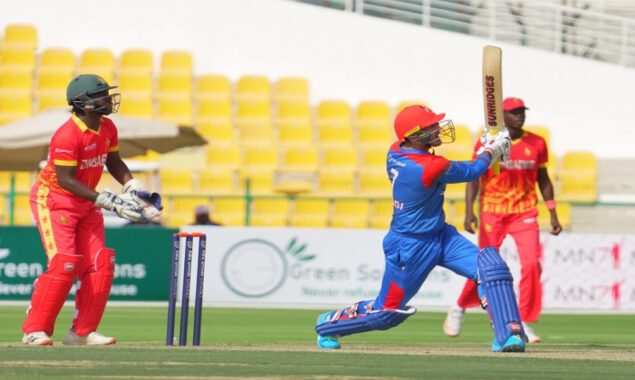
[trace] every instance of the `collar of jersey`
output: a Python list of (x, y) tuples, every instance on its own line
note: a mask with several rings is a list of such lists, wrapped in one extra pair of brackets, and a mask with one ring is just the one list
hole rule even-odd
[(432, 153), (425, 151), (420, 150), (413, 148), (405, 148), (403, 147), (403, 143), (402, 141), (399, 145), (399, 148), (402, 152), (407, 153), (415, 153), (431, 155)]
[(527, 136), (527, 131), (522, 130), (524, 131), (523, 132), (521, 136), (517, 139), (516, 140), (512, 140), (512, 145), (514, 145), (518, 143), (522, 140)]
[(72, 115), (72, 119), (81, 131), (84, 132), (89, 131), (98, 135), (99, 135), (101, 127), (101, 119), (100, 121), (100, 125), (97, 131), (95, 131), (87, 127), (85, 123), (74, 113)]

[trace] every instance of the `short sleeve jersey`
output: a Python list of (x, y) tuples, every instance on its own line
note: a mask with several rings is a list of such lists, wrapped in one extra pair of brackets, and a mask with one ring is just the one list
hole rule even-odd
[(46, 165), (39, 175), (39, 182), (48, 187), (53, 191), (71, 195), (68, 191), (60, 187), (57, 180), (55, 166), (76, 166), (75, 178), (90, 188), (95, 189), (102, 175), (108, 153), (118, 151), (118, 136), (116, 127), (110, 119), (102, 117), (99, 128), (96, 132), (88, 128), (74, 113), (71, 118), (62, 125), (54, 134), (50, 143), (48, 160)]
[[(548, 152), (545, 140), (541, 137), (530, 132), (524, 131), (523, 135), (512, 143), (509, 160), (500, 163), (500, 172), (498, 176), (494, 175), (493, 170), (489, 169), (480, 179), (480, 199), (482, 211), (501, 214), (511, 214), (527, 212), (535, 208), (537, 204), (536, 184), (539, 168), (546, 167), (548, 160)], [(482, 145), (478, 140), (475, 151)]]

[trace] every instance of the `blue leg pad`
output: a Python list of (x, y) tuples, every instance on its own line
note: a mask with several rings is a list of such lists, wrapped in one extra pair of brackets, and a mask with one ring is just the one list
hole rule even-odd
[(485, 248), (478, 253), (478, 274), (480, 282), (480, 292), (485, 294), (482, 298), (482, 303), (487, 309), (491, 319), (495, 334), (495, 338), (502, 346), (506, 343), (512, 335), (518, 335), (522, 339), (527, 339), (522, 327), (515, 295), (513, 289), (513, 278), (509, 269), (496, 248), (490, 246)]
[(322, 323), (318, 323), (315, 329), (318, 335), (336, 337), (375, 330), (385, 330), (398, 325), (410, 316), (417, 312), (414, 307), (406, 306), (405, 310), (395, 309), (397, 310), (377, 310), (371, 311), (365, 314), (355, 314), (344, 319), (341, 316), (340, 311), (335, 312), (325, 318)]

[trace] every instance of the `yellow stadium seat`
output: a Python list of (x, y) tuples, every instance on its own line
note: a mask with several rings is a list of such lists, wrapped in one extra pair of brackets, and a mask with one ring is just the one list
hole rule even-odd
[(229, 226), (245, 226), (246, 202), (244, 198), (212, 198), (212, 220), (218, 220), (222, 225)]
[(238, 183), (239, 192), (246, 192), (246, 183), (249, 179), (249, 190), (251, 194), (264, 195), (271, 195), (274, 191), (273, 181), (274, 175), (274, 171), (268, 171), (263, 170), (259, 171), (241, 171)]
[(44, 70), (37, 73), (37, 87), (36, 94), (38, 101), (38, 110), (54, 107), (68, 106), (66, 98), (66, 89), (68, 85), (73, 78), (72, 72), (66, 71), (60, 71), (54, 70), (50, 71)]
[(287, 226), (289, 215), (289, 202), (287, 198), (277, 199), (260, 199), (256, 198), (251, 202), (252, 211), (250, 221), (250, 226)]
[(367, 196), (371, 196), (390, 197), (392, 193), (391, 183), (385, 170), (381, 171), (373, 170), (364, 170), (360, 172), (359, 181), (359, 186), (360, 194)]
[(351, 125), (351, 107), (346, 101), (338, 100), (324, 100), (318, 104), (316, 115), (316, 122), (319, 127), (324, 124), (347, 125)]
[(192, 173), (189, 168), (184, 168), (180, 169), (174, 168), (161, 168), (159, 171), (159, 176), (161, 193), (167, 195), (185, 195), (193, 193), (193, 182)]
[(39, 71), (58, 71), (69, 72), (72, 76), (74, 73), (76, 64), (75, 60), (75, 56), (72, 50), (67, 48), (47, 48), (40, 54), (39, 61)]
[(313, 128), (310, 122), (283, 122), (278, 124), (278, 142), (283, 145), (300, 146), (305, 146), (312, 145), (313, 141)]
[(307, 78), (297, 77), (282, 77), (276, 82), (274, 100), (277, 102), (287, 102), (308, 103), (309, 99), (309, 84)]
[(174, 228), (178, 228), (187, 225), (191, 224), (194, 218), (191, 216), (186, 215), (182, 213), (167, 213), (163, 212), (161, 217), (163, 226), (164, 225), (167, 227)]
[(236, 170), (240, 168), (242, 163), (241, 152), (237, 146), (231, 145), (208, 145), (207, 152), (207, 167), (214, 170)]
[(33, 76), (31, 72), (27, 70), (14, 70), (7, 68), (0, 67), (0, 94), (29, 95), (33, 92)]
[(197, 102), (196, 113), (196, 118), (197, 124), (211, 124), (215, 125), (222, 124), (231, 124), (232, 120), (232, 105), (229, 99), (225, 99), (199, 98)]
[(170, 50), (162, 53), (161, 57), (160, 70), (162, 75), (169, 72), (176, 73), (181, 73), (187, 75), (191, 77), (193, 70), (193, 60), (192, 55), (189, 51), (175, 50)]
[(256, 173), (262, 171), (274, 172), (278, 167), (278, 149), (274, 146), (270, 145), (268, 146), (249, 146), (244, 149), (243, 153), (242, 170), (247, 173)]
[(186, 97), (190, 97), (192, 93), (192, 78), (191, 74), (184, 72), (170, 72), (162, 72), (158, 78), (158, 97), (167, 96), (174, 97), (172, 96), (180, 95)]
[(217, 122), (199, 121), (197, 124), (197, 132), (202, 136), (206, 138), (211, 145), (228, 145), (235, 144), (236, 140), (235, 131), (233, 126), (229, 120)]
[(393, 143), (397, 140), (394, 134), (393, 129), (385, 125), (376, 125), (370, 124), (363, 127), (358, 130), (358, 143), (362, 146), (375, 146), (388, 148)]
[(138, 92), (147, 93), (151, 93), (153, 90), (153, 81), (151, 72), (137, 71), (123, 71), (119, 73), (118, 80), (118, 87), (117, 91), (124, 93)]
[(198, 173), (198, 185), (196, 189), (197, 192), (203, 194), (222, 194), (226, 195), (233, 194), (236, 188), (234, 182), (234, 170), (208, 168)]
[(204, 197), (174, 197), (170, 199), (170, 212), (175, 213), (175, 212), (186, 213), (193, 221), (194, 217), (194, 213), (197, 206), (203, 205), (208, 206), (208, 198)]
[(336, 195), (349, 196), (354, 193), (354, 178), (350, 173), (342, 172), (318, 172), (318, 193), (324, 195)]
[(455, 142), (447, 144), (443, 144), (439, 147), (435, 147), (434, 149), (437, 155), (441, 155), (446, 158), (450, 160), (461, 161), (468, 161), (472, 159), (474, 146), (471, 143), (455, 141)]
[(361, 150), (361, 164), (360, 168), (363, 170), (369, 170), (382, 171), (386, 174), (386, 165), (387, 161), (388, 147), (366, 147)]
[(196, 81), (196, 87), (195, 94), (199, 102), (204, 99), (210, 101), (217, 101), (215, 102), (224, 101), (229, 102), (231, 99), (231, 81), (226, 75), (218, 74), (208, 74), (199, 76)]
[(404, 100), (399, 103), (395, 110), (395, 113), (399, 113), (402, 110), (408, 106), (413, 105), (422, 105), (427, 106), (427, 102), (420, 100)]
[(154, 65), (152, 51), (145, 49), (127, 49), (122, 52), (119, 63), (119, 74), (133, 71), (139, 73), (152, 74), (154, 70)]
[(31, 172), (25, 171), (17, 171), (13, 172), (9, 171), (0, 171), (0, 193), (9, 193), (11, 189), (11, 177), (13, 174), (14, 182), (14, 191), (17, 193), (29, 193), (31, 189), (33, 182), (33, 176)]
[(271, 85), (269, 80), (266, 76), (258, 75), (246, 75), (241, 77), (240, 77), (236, 85), (236, 92), (235, 97), (238, 102), (248, 101), (249, 102), (265, 102), (269, 103), (271, 99)]
[(27, 48), (16, 48), (2, 47), (0, 50), (0, 65), (6, 68), (19, 69), (30, 71), (34, 71), (35, 65), (35, 54), (34, 50)]
[[(446, 213), (446, 221), (450, 224), (454, 225), (458, 230), (464, 230), (464, 225), (466, 205), (465, 201), (462, 199), (458, 200), (454, 200), (450, 202), (450, 214)], [(448, 204), (447, 200), (445, 203)]]
[(346, 173), (350, 175), (357, 170), (359, 153), (354, 147), (327, 147), (322, 150), (322, 170), (326, 171)]
[(29, 117), (32, 115), (32, 99), (30, 95), (0, 94), (0, 125), (13, 121)]
[(271, 128), (272, 123), (271, 114), (271, 106), (270, 102), (239, 102), (237, 106), (237, 111), (235, 121), (236, 125), (240, 128), (254, 129), (263, 126)]
[(24, 226), (33, 225), (34, 221), (30, 206), (29, 195), (16, 195), (14, 199), (14, 225), (20, 225)]
[(376, 199), (371, 201), (370, 228), (384, 229), (388, 229), (390, 226), (393, 210), (394, 208), (392, 199)]
[(357, 108), (356, 115), (356, 127), (360, 130), (368, 127), (385, 128), (388, 130), (392, 129), (391, 111), (387, 103), (382, 101), (361, 101)]
[(9, 223), (9, 210), (7, 202), (7, 198), (4, 195), (0, 194), (0, 225), (8, 225)]
[(6, 25), (2, 45), (3, 47), (20, 48), (26, 48), (31, 50), (35, 50), (37, 46), (37, 38), (38, 40), (37, 30), (35, 26), (29, 24), (17, 23)]
[(311, 119), (311, 108), (308, 102), (307, 103), (295, 102), (278, 102), (276, 122), (281, 123), (291, 123), (295, 122), (300, 123), (310, 123)]
[(474, 146), (474, 142), (470, 128), (464, 125), (459, 124), (455, 124), (457, 125), (454, 125), (455, 133), (455, 143), (459, 142), (466, 143), (471, 146), (473, 147)]
[(353, 129), (350, 123), (342, 121), (342, 123), (338, 123), (334, 122), (330, 123), (322, 123), (317, 125), (318, 140), (321, 145), (326, 146), (336, 146), (340, 145), (347, 146), (352, 146), (353, 142)]
[[(255, 145), (273, 145), (275, 141), (273, 126), (264, 119), (257, 121), (253, 118), (250, 123), (238, 123), (238, 140), (241, 144), (246, 146)], [(251, 124), (252, 121), (255, 124)]]
[(319, 156), (317, 148), (310, 146), (306, 146), (304, 147), (288, 147), (283, 149), (282, 154), (282, 159), (280, 167), (280, 171), (284, 173), (316, 173), (319, 165)]
[(571, 151), (564, 154), (562, 158), (562, 163), (561, 170), (559, 174), (560, 182), (560, 190), (557, 199), (562, 200), (569, 201), (592, 202), (597, 200), (597, 181), (598, 169), (597, 158), (592, 152), (582, 151)]
[(85, 50), (84, 50), (80, 56), (78, 70), (78, 74), (96, 74), (102, 77), (109, 83), (114, 83), (115, 58), (114, 54), (111, 50), (102, 48), (90, 48)]
[(41, 111), (46, 109), (53, 108), (69, 107), (66, 100), (65, 96), (62, 96), (58, 93), (48, 93), (40, 93), (37, 97), (37, 111)]
[(367, 228), (369, 224), (370, 208), (369, 200), (364, 199), (335, 199), (333, 202), (333, 212), (330, 217), (330, 226), (336, 228)]
[(187, 97), (188, 98), (176, 97), (175, 98), (167, 97), (165, 98), (159, 98), (157, 102), (158, 106), (157, 116), (159, 120), (185, 126), (193, 126), (192, 105), (191, 98)]
[(118, 113), (125, 116), (129, 116), (148, 119), (152, 119), (154, 112), (154, 104), (152, 98), (152, 94), (149, 92), (133, 91), (129, 93), (122, 93), (121, 101)]
[(328, 224), (328, 220), (330, 204), (328, 199), (310, 198), (297, 198), (294, 202), (293, 212), (291, 213), (290, 220), (290, 225), (294, 227), (308, 227), (325, 228)]

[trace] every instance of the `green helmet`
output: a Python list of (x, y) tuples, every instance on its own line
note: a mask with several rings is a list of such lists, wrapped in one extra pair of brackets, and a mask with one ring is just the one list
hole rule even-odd
[(79, 108), (85, 111), (93, 111), (106, 114), (117, 111), (119, 103), (119, 94), (114, 94), (108, 95), (102, 98), (112, 98), (112, 106), (104, 106), (97, 108), (95, 103), (99, 99), (93, 99), (90, 95), (110, 90), (118, 86), (111, 86), (100, 76), (93, 74), (83, 74), (72, 79), (68, 86), (66, 91), (68, 104)]

